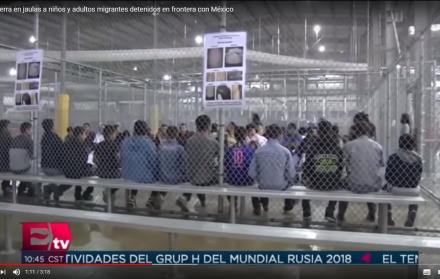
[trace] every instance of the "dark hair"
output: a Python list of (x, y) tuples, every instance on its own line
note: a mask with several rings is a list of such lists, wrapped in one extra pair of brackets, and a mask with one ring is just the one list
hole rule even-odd
[(103, 130), (103, 134), (105, 139), (109, 139), (115, 132), (117, 130), (115, 126), (113, 125), (106, 125)]
[(244, 141), (245, 141), (246, 135), (246, 129), (244, 127), (240, 126), (239, 126), (235, 128), (235, 134), (234, 134), (236, 139), (238, 143), (240, 143)]
[(45, 132), (49, 132), (53, 129), (54, 125), (54, 123), (52, 119), (44, 119), (42, 122), (42, 126)]
[(88, 126), (90, 129), (91, 127), (90, 123), (86, 122), (87, 123), (83, 123), (83, 127)]
[(73, 132), (73, 127), (69, 126), (67, 129), (67, 131), (68, 133)]
[(305, 127), (301, 127), (298, 129), (298, 133), (301, 135), (305, 135), (307, 133), (307, 129)]
[(402, 113), (400, 121), (401, 124), (410, 124), (410, 115), (407, 113)]
[(353, 126), (353, 130), (355, 138), (366, 135), (371, 136), (372, 132), (372, 127), (370, 123), (366, 121), (362, 121), (360, 122), (359, 122)]
[(78, 137), (84, 133), (85, 131), (84, 127), (80, 126), (76, 126), (78, 127), (73, 128), (73, 135), (75, 138)]
[(27, 122), (23, 122), (20, 126), (20, 129), (21, 133), (27, 132), (25, 131), (27, 130), (31, 128), (32, 128), (32, 127), (31, 123)]
[(253, 113), (252, 116), (252, 123), (256, 125), (262, 124), (261, 119), (260, 121), (260, 117), (257, 113)]
[(282, 131), (280, 127), (276, 124), (271, 124), (273, 125), (269, 125), (266, 129), (266, 134), (268, 138), (275, 139), (279, 137), (282, 133)]
[(255, 129), (256, 131), (256, 127), (252, 122), (250, 125), (249, 123), (246, 127), (247, 132), (248, 131), (252, 129)]
[(166, 131), (166, 133), (169, 139), (176, 139), (178, 135), (178, 128), (175, 126), (169, 126)]
[(332, 123), (324, 119), (322, 119), (318, 124), (318, 131), (319, 135), (324, 136), (329, 136), (331, 133), (333, 128)]
[(201, 115), (197, 117), (195, 122), (196, 124), (197, 131), (200, 132), (208, 131), (211, 125), (211, 121), (208, 115)]
[(296, 124), (292, 122), (287, 125), (287, 129), (295, 129), (296, 131), (297, 127)]
[(125, 139), (125, 137), (130, 137), (130, 132), (127, 130), (125, 130), (122, 134), (122, 135)]
[(179, 127), (186, 126), (186, 123), (181, 123), (180, 122)]
[(211, 132), (217, 132), (218, 131), (218, 127), (217, 123), (212, 123), (211, 126)]
[(354, 124), (365, 121), (367, 122), (371, 122), (369, 120), (369, 115), (367, 113), (363, 112), (358, 112), (360, 113), (355, 114), (353, 118), (353, 123), (356, 123)]
[(136, 136), (144, 136), (148, 134), (149, 129), (148, 125), (145, 121), (141, 120), (137, 120), (134, 125), (134, 130), (133, 134)]
[(416, 145), (414, 138), (414, 137), (409, 134), (404, 134), (399, 137), (399, 148), (406, 150), (414, 150)]
[(2, 131), (7, 128), (10, 123), (10, 121), (5, 119), (4, 120), (0, 120), (0, 131)]
[(332, 127), (332, 132), (333, 130), (334, 135), (339, 135), (339, 128), (335, 123)]

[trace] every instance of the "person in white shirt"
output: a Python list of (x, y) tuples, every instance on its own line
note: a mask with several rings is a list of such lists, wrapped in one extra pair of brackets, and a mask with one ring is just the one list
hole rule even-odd
[(256, 128), (257, 127), (253, 124), (248, 124), (246, 127), (247, 132), (248, 134), (246, 138), (246, 143), (248, 144), (252, 144), (252, 143), (257, 147), (255, 148), (259, 148), (263, 146), (267, 143), (267, 139), (263, 136), (257, 133)]

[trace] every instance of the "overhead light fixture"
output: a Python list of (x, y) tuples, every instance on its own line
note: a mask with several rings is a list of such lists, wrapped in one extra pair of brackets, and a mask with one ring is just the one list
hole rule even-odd
[(136, 66), (134, 66), (133, 69), (133, 71), (138, 71), (138, 67)]
[(324, 53), (326, 49), (324, 45), (320, 45), (318, 49), (318, 51), (322, 53), (323, 51)]
[(166, 73), (163, 77), (163, 80), (167, 81), (171, 80), (171, 76), (167, 74)]
[(415, 35), (415, 26), (409, 26), (408, 30), (408, 34), (411, 35)]
[(432, 24), (431, 27), (431, 31), (433, 32), (440, 31), (440, 24)]
[(401, 69), (401, 65), (399, 64), (397, 64), (396, 67), (397, 70), (400, 70)]
[(195, 39), (196, 44), (200, 44), (199, 45), (203, 43), (203, 37), (201, 35), (197, 35), (195, 38)]
[(314, 25), (313, 30), (315, 32), (316, 36), (318, 36), (321, 30), (321, 26), (319, 24), (315, 24), (317, 25)]
[(17, 72), (18, 71), (14, 68), (10, 68), (9, 71), (9, 75), (12, 76), (16, 76)]
[(33, 42), (34, 44), (37, 40), (34, 35), (31, 35), (29, 39), (29, 42), (33, 44)]

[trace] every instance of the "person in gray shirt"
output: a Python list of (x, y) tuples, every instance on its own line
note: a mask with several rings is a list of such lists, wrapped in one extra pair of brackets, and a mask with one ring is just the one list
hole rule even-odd
[[(32, 133), (32, 126), (29, 122), (25, 122), (20, 125), (20, 135), (12, 139), (9, 151), (9, 167), (11, 171), (16, 174), (28, 174), (31, 168), (31, 161), (33, 158), (34, 147), (33, 146), (33, 141), (31, 137)], [(31, 183), (27, 182), (21, 182), (18, 188), (18, 194), (23, 195), (27, 188), (27, 196), (34, 196), (34, 190)]]
[[(210, 134), (211, 121), (208, 115), (202, 115), (197, 117), (196, 122), (197, 133), (188, 140), (185, 147), (185, 154), (186, 176), (191, 184), (197, 186), (210, 186), (218, 183), (218, 166), (219, 144)], [(176, 201), (176, 204), (185, 212), (189, 211), (188, 202), (191, 198), (191, 193), (186, 193)], [(206, 196), (203, 194), (197, 194), (202, 208), (206, 207), (205, 202)]]
[[(347, 189), (355, 193), (361, 194), (380, 191), (382, 187), (382, 178), (380, 174), (380, 169), (384, 167), (383, 151), (381, 145), (368, 136), (371, 132), (371, 124), (367, 122), (359, 122), (354, 127), (354, 131), (356, 138), (345, 145), (343, 149), (345, 161), (346, 161), (347, 174), (346, 183)], [(375, 222), (376, 205), (372, 203), (367, 203), (368, 211), (367, 220), (371, 222)], [(339, 207), (338, 218), (339, 221), (343, 221), (348, 204), (348, 202), (341, 202)]]
[[(249, 176), (256, 180), (260, 189), (278, 190), (283, 191), (293, 184), (296, 172), (292, 156), (289, 150), (280, 144), (280, 140), (282, 135), (282, 130), (278, 125), (275, 124), (268, 126), (266, 132), (269, 139), (267, 143), (256, 151), (254, 156), (251, 162), (250, 167), (248, 172)], [(268, 198), (253, 197), (252, 200), (254, 215), (261, 215), (261, 204), (265, 212), (267, 212), (269, 202)], [(284, 210), (288, 211), (292, 209), (294, 201), (290, 199), (285, 200)]]

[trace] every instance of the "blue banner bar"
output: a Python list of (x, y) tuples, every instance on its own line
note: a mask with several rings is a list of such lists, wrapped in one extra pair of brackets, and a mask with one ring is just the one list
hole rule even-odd
[(127, 264), (136, 264), (143, 265), (147, 264), (158, 265), (280, 265), (357, 265), (418, 265), (419, 261), (419, 253), (416, 251), (171, 251), (78, 251), (58, 252), (36, 251), (22, 251), (22, 263), (45, 264), (116, 264), (120, 265)]

